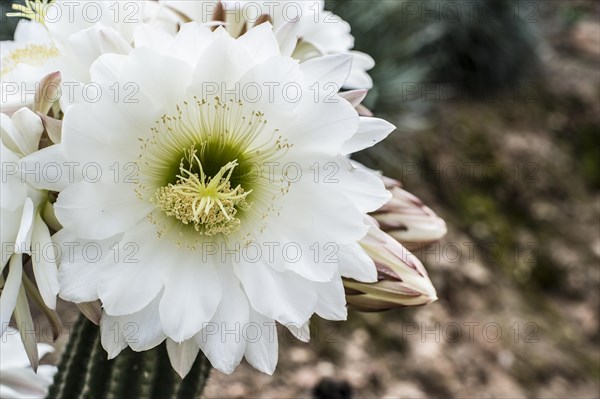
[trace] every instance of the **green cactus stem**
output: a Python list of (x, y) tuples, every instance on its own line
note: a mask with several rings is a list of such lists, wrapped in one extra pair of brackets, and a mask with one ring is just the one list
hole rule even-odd
[(165, 343), (145, 352), (135, 352), (128, 348), (122, 351), (115, 359), (107, 360), (107, 355), (100, 342), (99, 328), (82, 315), (74, 327), (53, 382), (49, 389), (48, 399), (114, 399), (129, 398), (168, 399), (199, 398), (208, 378), (211, 368), (210, 363), (201, 351), (189, 374), (182, 380), (172, 368), (168, 356)]

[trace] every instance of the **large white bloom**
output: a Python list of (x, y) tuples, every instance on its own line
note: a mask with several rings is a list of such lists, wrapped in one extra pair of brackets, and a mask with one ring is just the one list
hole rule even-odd
[[(9, 328), (5, 335), (0, 338), (0, 398), (5, 399), (38, 398), (45, 397), (48, 387), (52, 382), (53, 376), (57, 370), (56, 366), (46, 365), (39, 366), (36, 373), (29, 366), (29, 361), (18, 332), (14, 328)], [(53, 352), (53, 347), (46, 344), (38, 344), (37, 347), (41, 357), (48, 353)]]
[(33, 268), (39, 291), (46, 305), (51, 309), (55, 309), (58, 284), (55, 251), (48, 228), (42, 217), (48, 211), (49, 201), (47, 191), (37, 189), (25, 182), (22, 173), (22, 158), (36, 153), (43, 130), (41, 119), (27, 108), (21, 108), (11, 118), (4, 114), (0, 114), (2, 178), (1, 183), (1, 216), (0, 237), (2, 246), (0, 272), (8, 265), (9, 269), (6, 281), (0, 281), (3, 285), (0, 300), (0, 321), (3, 334), (16, 307), (21, 312), (28, 312), (22, 284), (23, 274), (22, 261), (23, 254), (30, 254)]
[[(302, 61), (329, 54), (350, 54), (353, 58), (352, 69), (343, 87), (352, 88), (371, 89), (372, 81), (367, 71), (374, 67), (374, 60), (366, 54), (351, 50), (354, 46), (354, 38), (350, 33), (350, 25), (338, 16), (324, 9), (324, 0), (198, 0), (194, 1), (182, 0), (159, 0), (160, 3), (194, 21), (210, 23), (216, 20), (225, 22), (226, 28), (232, 36), (236, 37), (243, 33), (250, 27), (258, 23), (264, 22), (263, 17), (268, 15), (281, 46), (282, 52)], [(291, 36), (294, 40), (290, 41)]]
[(200, 347), (217, 369), (230, 373), (244, 356), (255, 368), (272, 374), (277, 360), (277, 338), (273, 321), (286, 325), (299, 337), (307, 341), (307, 322), (314, 312), (327, 319), (346, 319), (345, 297), (340, 275), (363, 281), (376, 281), (376, 268), (357, 243), (369, 230), (363, 215), (377, 209), (390, 199), (380, 178), (370, 172), (353, 168), (345, 155), (373, 145), (394, 130), (390, 124), (377, 118), (360, 118), (351, 104), (337, 94), (351, 70), (351, 56), (341, 55), (321, 57), (302, 63), (282, 54), (270, 24), (259, 25), (235, 40), (222, 28), (213, 31), (197, 23), (184, 24), (175, 39), (168, 40), (158, 31), (142, 27), (136, 34), (136, 48), (127, 56), (105, 55), (91, 67), (92, 80), (103, 88), (135, 82), (139, 91), (132, 101), (116, 101), (108, 95), (96, 103), (78, 103), (66, 111), (61, 148), (66, 161), (100, 166), (101, 175), (86, 176), (60, 193), (54, 209), (64, 228), (55, 237), (58, 242), (76, 242), (99, 249), (93, 262), (80, 251), (62, 258), (59, 274), (62, 298), (76, 302), (103, 301), (102, 343), (112, 358), (128, 345), (136, 351), (150, 349), (165, 340), (175, 368), (184, 376)]
[(61, 102), (64, 107), (76, 98), (88, 94), (77, 84), (89, 82), (89, 67), (101, 54), (112, 53), (125, 54), (130, 51), (134, 29), (144, 21), (153, 21), (158, 7), (157, 3), (142, 1), (84, 0), (75, 2), (64, 0), (30, 0), (26, 6), (16, 6), (16, 12), (8, 14), (28, 18), (20, 21), (16, 29), (13, 41), (5, 41), (1, 43), (2, 52), (0, 78), (2, 84), (0, 93), (2, 112), (10, 114), (22, 107), (30, 107), (33, 102), (35, 90), (41, 78), (52, 72), (60, 71), (63, 78), (63, 86)]

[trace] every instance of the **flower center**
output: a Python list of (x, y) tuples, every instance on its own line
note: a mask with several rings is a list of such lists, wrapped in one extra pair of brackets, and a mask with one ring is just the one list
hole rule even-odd
[(176, 113), (162, 115), (156, 122), (148, 139), (142, 139), (141, 153), (137, 163), (139, 168), (136, 192), (140, 200), (151, 202), (156, 208), (149, 216), (149, 220), (156, 225), (159, 237), (167, 237), (179, 245), (194, 249), (199, 244), (221, 240), (239, 240), (247, 242), (265, 229), (271, 214), (277, 214), (280, 210), (279, 199), (289, 191), (289, 184), (275, 168), (292, 146), (279, 133), (278, 129), (268, 127), (265, 115), (261, 112), (246, 108), (243, 102), (223, 101), (216, 97), (201, 99), (194, 97), (189, 101), (183, 101), (182, 106), (175, 106)]
[[(167, 215), (174, 217), (186, 225), (193, 224), (195, 230), (209, 236), (221, 233), (228, 234), (239, 229), (240, 221), (236, 216), (237, 208), (247, 208), (246, 198), (252, 190), (245, 192), (239, 183), (233, 190), (231, 186), (231, 177), (234, 169), (238, 164), (237, 160), (230, 162), (223, 166), (215, 176), (210, 177), (205, 174), (203, 166), (194, 149), (190, 149), (186, 159), (181, 159), (178, 180), (175, 184), (170, 183), (165, 187), (161, 187), (157, 190), (155, 199), (157, 206), (164, 210)], [(193, 173), (194, 165), (199, 169), (199, 173)], [(186, 169), (184, 160), (190, 165)]]
[(22, 63), (34, 66), (41, 66), (49, 59), (60, 55), (59, 51), (55, 46), (51, 45), (30, 44), (26, 46), (12, 50), (2, 61), (2, 68), (0, 72), (0, 76), (4, 77), (15, 69), (17, 65)]

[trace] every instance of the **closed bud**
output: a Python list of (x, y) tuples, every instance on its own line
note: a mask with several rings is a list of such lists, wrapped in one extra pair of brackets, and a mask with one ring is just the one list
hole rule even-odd
[(378, 274), (378, 281), (374, 283), (363, 283), (350, 279), (345, 279), (344, 284), (347, 302), (351, 308), (363, 311), (382, 311), (399, 307), (423, 305), (437, 300), (436, 292), (422, 263), (409, 251), (391, 236), (381, 230), (375, 220), (371, 219), (372, 225), (367, 235), (360, 243), (364, 250), (373, 260), (376, 266)]
[(340, 97), (346, 99), (355, 109), (360, 116), (372, 117), (373, 113), (366, 107), (362, 103), (369, 91), (365, 89), (359, 89), (357, 90), (352, 90), (339, 93)]
[(60, 98), (61, 73), (57, 71), (49, 74), (42, 78), (37, 88), (33, 107), (33, 111), (45, 115), (47, 115), (52, 107)]
[(416, 250), (441, 239), (447, 232), (446, 223), (429, 208), (423, 204), (421, 200), (400, 187), (400, 183), (392, 179), (383, 177), (386, 187), (392, 194), (392, 199), (386, 204), (372, 215), (378, 222), (383, 230), (399, 241), (406, 247), (411, 250)]

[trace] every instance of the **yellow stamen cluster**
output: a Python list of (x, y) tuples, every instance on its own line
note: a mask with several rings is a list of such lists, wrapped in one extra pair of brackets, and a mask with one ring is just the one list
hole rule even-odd
[(192, 97), (175, 107), (176, 113), (165, 114), (157, 120), (148, 139), (141, 139), (141, 150), (138, 162), (140, 169), (136, 192), (139, 199), (152, 202), (157, 210), (149, 216), (149, 220), (156, 225), (158, 237), (168, 237), (179, 246), (195, 249), (198, 244), (223, 239), (232, 239), (249, 242), (266, 228), (268, 216), (279, 212), (278, 199), (289, 191), (289, 183), (274, 173), (273, 168), (292, 146), (280, 133), (278, 129), (268, 130), (265, 115), (259, 111), (246, 110), (242, 101), (223, 101), (217, 97), (205, 98)]
[(14, 70), (17, 65), (22, 63), (34, 66), (40, 66), (49, 59), (60, 55), (59, 51), (55, 46), (51, 45), (29, 44), (29, 45), (10, 51), (8, 55), (4, 57), (2, 62), (3, 66), (0, 72), (1, 76), (4, 76)]
[[(177, 182), (158, 189), (156, 193), (156, 205), (165, 211), (168, 216), (173, 216), (184, 224), (193, 224), (195, 230), (207, 236), (219, 234), (229, 234), (239, 229), (240, 221), (236, 216), (238, 208), (244, 209), (247, 205), (245, 200), (252, 190), (245, 192), (240, 185), (232, 189), (230, 180), (234, 169), (238, 164), (235, 160), (224, 165), (215, 176), (210, 177), (205, 174), (202, 164), (193, 148), (187, 156), (188, 160), (182, 158)], [(199, 174), (191, 172), (195, 164), (199, 169)], [(190, 165), (187, 169), (184, 165), (184, 160)]]
[(21, 17), (29, 19), (32, 21), (40, 23), (45, 26), (45, 19), (49, 5), (55, 0), (25, 0), (25, 5), (17, 4), (12, 4), (12, 9), (19, 12), (5, 14), (9, 17)]

